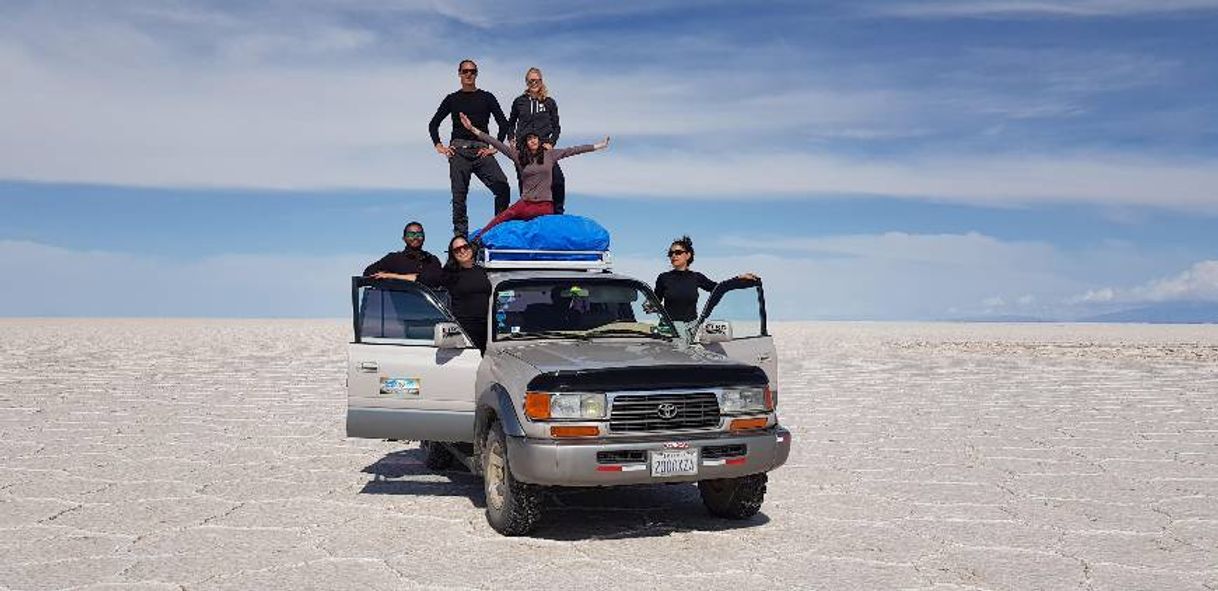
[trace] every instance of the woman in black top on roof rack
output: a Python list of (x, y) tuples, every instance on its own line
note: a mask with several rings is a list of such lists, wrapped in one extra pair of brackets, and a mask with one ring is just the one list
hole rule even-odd
[(439, 270), (426, 269), (420, 274), (401, 275), (401, 279), (417, 281), (429, 286), (446, 288), (451, 297), (450, 308), (456, 320), (481, 353), (485, 354), (488, 328), (487, 319), (491, 286), (484, 268), (475, 264), (473, 245), (463, 236), (455, 236), (449, 242), (447, 263)]
[[(689, 335), (690, 326), (697, 319), (698, 309), (699, 289), (712, 292), (718, 284), (699, 272), (688, 269), (694, 260), (694, 251), (692, 240), (687, 236), (683, 236), (671, 243), (667, 254), (673, 269), (660, 274), (656, 279), (655, 292), (668, 314), (682, 334)], [(759, 277), (751, 273), (744, 273), (734, 278), (756, 281)]]

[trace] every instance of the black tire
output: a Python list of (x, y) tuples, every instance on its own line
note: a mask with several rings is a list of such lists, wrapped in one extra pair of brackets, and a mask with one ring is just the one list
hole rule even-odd
[(441, 443), (429, 441), (423, 441), (419, 443), (425, 454), (424, 465), (431, 470), (445, 470), (452, 466), (455, 459), (451, 452)]
[(541, 492), (538, 487), (516, 481), (512, 474), (508, 460), (506, 438), (499, 423), (495, 422), (490, 427), (483, 450), (482, 463), (486, 501), (486, 514), (488, 522), (494, 530), (505, 536), (520, 536), (531, 532), (541, 518)]
[(710, 513), (716, 516), (739, 520), (750, 518), (760, 511), (766, 491), (767, 475), (762, 473), (735, 478), (700, 481), (697, 485), (704, 504)]

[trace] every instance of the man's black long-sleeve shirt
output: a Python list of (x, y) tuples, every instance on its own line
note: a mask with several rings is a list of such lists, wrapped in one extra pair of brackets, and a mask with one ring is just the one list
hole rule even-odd
[(438, 272), (441, 267), (441, 263), (436, 256), (423, 250), (415, 250), (407, 248), (401, 251), (393, 252), (387, 254), (367, 267), (363, 272), (363, 276), (367, 277), (379, 272), (386, 272), (400, 274), (421, 274), (430, 270)]
[(492, 114), (495, 118), (498, 129), (497, 138), (502, 142), (508, 131), (507, 119), (493, 94), (480, 89), (468, 92), (459, 90), (448, 95), (444, 98), (429, 124), (429, 132), (433, 145), (440, 143), (439, 127), (445, 117), (450, 117), (452, 128), (450, 139), (462, 139), (476, 142), (480, 140), (463, 126), (459, 119), (459, 113), (465, 113), (474, 126), (489, 133), (489, 122)]

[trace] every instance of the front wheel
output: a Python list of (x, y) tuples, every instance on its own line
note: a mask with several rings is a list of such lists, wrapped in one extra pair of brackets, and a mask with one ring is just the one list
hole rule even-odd
[(700, 481), (698, 485), (701, 497), (710, 514), (730, 519), (746, 519), (758, 513), (763, 502), (766, 491), (767, 475), (763, 473), (734, 478)]
[(499, 423), (494, 422), (488, 432), (483, 454), (483, 471), (485, 488), (487, 520), (493, 529), (505, 536), (518, 536), (527, 534), (535, 527), (541, 516), (541, 495), (538, 487), (516, 481), (511, 472), (507, 455), (506, 438)]

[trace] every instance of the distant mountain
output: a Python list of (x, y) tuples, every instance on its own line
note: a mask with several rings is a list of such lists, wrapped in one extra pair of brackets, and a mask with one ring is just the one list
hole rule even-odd
[(1079, 322), (1145, 323), (1156, 324), (1167, 324), (1176, 323), (1185, 324), (1208, 323), (1218, 323), (1218, 302), (1171, 302), (1140, 307), (1102, 314), (1080, 319)]

